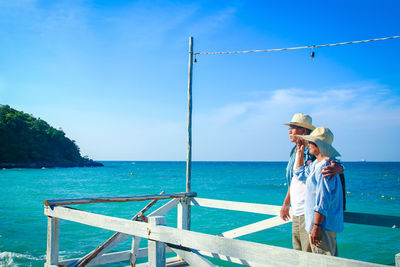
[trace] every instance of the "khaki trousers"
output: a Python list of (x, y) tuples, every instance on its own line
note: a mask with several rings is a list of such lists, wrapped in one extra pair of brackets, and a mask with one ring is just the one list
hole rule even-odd
[(321, 229), (321, 241), (319, 245), (318, 246), (311, 244), (311, 248), (313, 253), (328, 255), (333, 256), (338, 256), (338, 252), (337, 245), (336, 237), (337, 233), (329, 230), (327, 229)]
[(308, 232), (305, 229), (305, 222), (304, 215), (300, 215), (302, 216), (292, 216), (292, 235), (293, 249), (298, 250), (300, 250), (308, 252), (312, 252), (311, 247), (309, 236)]

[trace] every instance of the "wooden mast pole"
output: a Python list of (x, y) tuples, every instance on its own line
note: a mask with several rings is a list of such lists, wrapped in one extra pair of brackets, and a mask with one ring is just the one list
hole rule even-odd
[[(191, 173), (192, 153), (191, 149), (192, 141), (192, 82), (193, 60), (193, 37), (189, 37), (189, 54), (188, 77), (188, 113), (187, 136), (188, 145), (187, 149), (186, 180), (186, 192), (191, 192)], [(179, 206), (178, 207), (178, 228), (188, 230), (190, 230), (191, 220), (191, 205), (190, 198), (181, 199)]]
[(188, 115), (187, 134), (188, 138), (187, 141), (188, 141), (186, 174), (186, 192), (191, 192), (191, 169), (192, 153), (191, 149), (192, 139), (192, 81), (193, 59), (193, 37), (189, 37), (189, 55), (188, 76)]

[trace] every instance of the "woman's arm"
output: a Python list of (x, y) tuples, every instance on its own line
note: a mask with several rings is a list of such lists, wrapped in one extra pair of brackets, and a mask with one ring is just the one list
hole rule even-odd
[(325, 216), (322, 214), (318, 212), (315, 212), (314, 225), (311, 232), (310, 236), (311, 244), (315, 245), (319, 245), (321, 241), (321, 227)]
[(317, 183), (316, 190), (316, 204), (314, 208), (315, 216), (314, 221), (314, 225), (312, 229), (310, 237), (311, 239), (311, 243), (315, 245), (319, 244), (321, 236), (321, 230), (320, 228), (323, 222), (325, 217), (327, 214), (331, 204), (331, 198), (332, 190), (335, 188), (337, 180), (335, 175), (334, 179), (327, 179), (323, 178), (322, 169), (318, 170), (315, 178)]

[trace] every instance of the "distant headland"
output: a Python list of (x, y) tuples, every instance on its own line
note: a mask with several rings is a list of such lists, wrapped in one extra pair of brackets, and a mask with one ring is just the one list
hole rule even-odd
[(0, 105), (0, 168), (30, 168), (73, 167), (88, 167), (103, 166), (103, 164), (81, 156), (80, 151), (74, 140), (70, 140), (61, 129), (56, 129), (52, 127), (45, 121), (34, 117), (21, 111), (16, 110), (7, 105)]

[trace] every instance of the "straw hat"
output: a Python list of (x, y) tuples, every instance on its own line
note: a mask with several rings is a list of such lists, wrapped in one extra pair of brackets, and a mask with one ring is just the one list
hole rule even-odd
[(331, 145), (333, 141), (334, 136), (330, 129), (326, 127), (318, 127), (309, 135), (297, 135), (295, 136), (299, 138), (306, 141), (307, 142), (311, 142), (315, 143), (318, 147), (322, 155), (327, 156), (325, 157), (333, 158), (339, 156), (341, 156), (339, 152)]
[(314, 130), (315, 128), (312, 124), (312, 119), (309, 115), (300, 113), (296, 113), (293, 117), (290, 123), (284, 123), (284, 125), (288, 125), (289, 126), (293, 125), (305, 128), (310, 130)]

